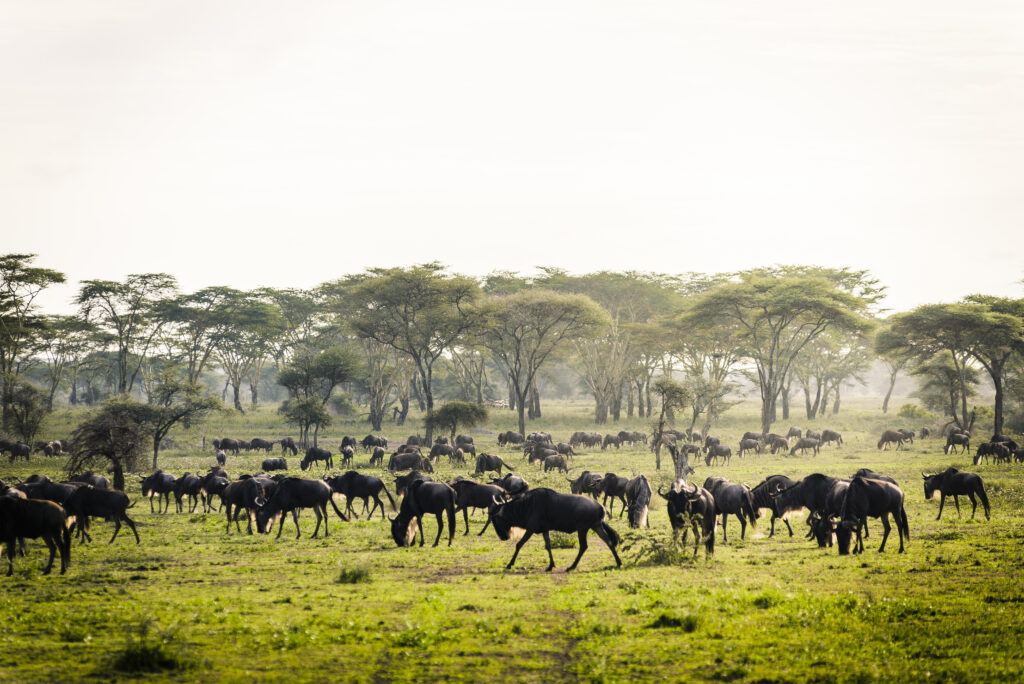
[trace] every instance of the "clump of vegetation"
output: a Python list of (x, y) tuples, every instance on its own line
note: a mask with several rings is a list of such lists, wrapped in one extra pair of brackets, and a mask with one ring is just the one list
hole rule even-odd
[(173, 632), (166, 630), (157, 630), (149, 619), (142, 621), (126, 630), (126, 640), (122, 650), (115, 653), (111, 664), (113, 669), (121, 672), (132, 673), (179, 671), (188, 669), (193, 666), (187, 648), (178, 640)]
[(931, 420), (935, 418), (935, 415), (929, 411), (915, 404), (908, 403), (901, 406), (898, 412), (898, 416), (913, 420)]
[(371, 578), (369, 569), (365, 567), (357, 567), (353, 568), (343, 568), (340, 573), (336, 583), (343, 584), (356, 584), (370, 582)]
[(635, 565), (654, 566), (678, 565), (693, 561), (689, 555), (681, 551), (679, 546), (673, 543), (672, 535), (643, 534), (631, 531), (622, 534), (623, 542), (620, 548), (625, 553), (632, 553)]
[(648, 628), (657, 629), (681, 629), (689, 634), (697, 630), (700, 624), (700, 620), (699, 616), (690, 614), (683, 616), (679, 616), (673, 613), (663, 612), (648, 625)]

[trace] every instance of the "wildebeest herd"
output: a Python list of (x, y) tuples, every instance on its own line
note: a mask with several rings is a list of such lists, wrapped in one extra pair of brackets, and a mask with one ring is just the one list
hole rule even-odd
[[(151, 514), (167, 514), (173, 494), (176, 512), (225, 511), (227, 532), (241, 532), (240, 517), (245, 514), (248, 533), (270, 533), (276, 523), (280, 537), (289, 512), (300, 538), (299, 511), (311, 507), (318, 521), (311, 537), (328, 534), (329, 506), (342, 522), (359, 517), (352, 503), (361, 499), (364, 516), (385, 515), (384, 495), (395, 515), (389, 518), (391, 536), (398, 546), (412, 546), (418, 531), (421, 546), (425, 545), (424, 518), (433, 515), (438, 526), (433, 545), (438, 546), (448, 520), (448, 546), (454, 542), (457, 512), (462, 512), (467, 536), (471, 508), (487, 515), (480, 536), (492, 525), (500, 540), (518, 538), (508, 569), (532, 534), (542, 535), (553, 570), (551, 532), (578, 534), (578, 554), (567, 570), (575, 569), (587, 549), (591, 530), (608, 546), (618, 567), (622, 564), (617, 550), (622, 538), (609, 523), (617, 506), (631, 528), (646, 529), (653, 490), (646, 476), (582, 471), (572, 478), (569, 470), (578, 448), (621, 448), (625, 445), (649, 445), (646, 433), (622, 431), (612, 436), (577, 431), (564, 443), (544, 432), (499, 434), (498, 446), (522, 449), (522, 460), (566, 477), (569, 493), (531, 486), (502, 455), (478, 452), (472, 436), (438, 437), (424, 456), (427, 441), (415, 434), (395, 448), (385, 463), (388, 441), (381, 436), (344, 437), (338, 453), (342, 467), (354, 468), (356, 449), (371, 454), (369, 464), (394, 473), (398, 505), (382, 478), (352, 470), (330, 476), (334, 454), (325, 447), (307, 447), (300, 462), (301, 471), (324, 467), (322, 480), (267, 473), (288, 468), (287, 455), (298, 456), (295, 440), (212, 440), (217, 463), (204, 473), (187, 473), (177, 477), (159, 470), (139, 479), (142, 496), (149, 499)], [(910, 534), (903, 490), (893, 478), (864, 468), (844, 478), (813, 473), (798, 480), (772, 474), (754, 487), (718, 476), (707, 477), (701, 486), (688, 481), (690, 457), (703, 458), (706, 466), (730, 463), (732, 449), (713, 436), (673, 429), (655, 439), (677, 459), (677, 478), (670, 487), (658, 486), (657, 493), (664, 500), (676, 545), (693, 531), (695, 557), (702, 542), (708, 557), (714, 553), (718, 526), (726, 543), (728, 518), (735, 515), (742, 540), (766, 510), (771, 516), (770, 538), (781, 519), (793, 537), (788, 515), (807, 509), (807, 537), (822, 547), (837, 545), (841, 554), (863, 552), (869, 518), (879, 518), (883, 531), (879, 552), (884, 550), (894, 523), (902, 553)], [(17, 551), (24, 553), (24, 539), (42, 539), (51, 553), (43, 574), (49, 573), (59, 553), (63, 574), (71, 562), (72, 538), (88, 543), (93, 518), (114, 522), (113, 544), (124, 522), (140, 544), (141, 539), (127, 511), (135, 505), (124, 492), (111, 489), (105, 477), (88, 472), (59, 483), (39, 474), (10, 486), (0, 482), (0, 540), (5, 546), (10, 576)], [(739, 442), (738, 456), (784, 450), (790, 454), (817, 454), (823, 446), (844, 444), (839, 432), (791, 429), (786, 435), (747, 432)], [(947, 496), (952, 496), (959, 515), (959, 496), (970, 499), (973, 519), (980, 499), (987, 519), (991, 510), (981, 476), (951, 468), (923, 477), (926, 500), (940, 492), (939, 518)], [(224, 469), (228, 456), (245, 450), (269, 452), (278, 443), (283, 456), (263, 459), (261, 472), (232, 480)], [(1024, 453), (1011, 438), (997, 435), (977, 448), (974, 464), (990, 456), (995, 462), (1024, 461)], [(433, 480), (434, 466), (443, 457), (452, 465), (469, 467), (475, 479), (459, 476), (446, 482)], [(914, 430), (886, 430), (877, 444), (879, 449), (913, 443)], [(944, 452), (969, 448), (969, 434), (950, 430)], [(66, 442), (44, 442), (36, 446), (46, 456), (57, 456), (70, 448)], [(29, 445), (0, 441), (0, 449), (19, 456)], [(345, 496), (344, 512), (334, 501), (337, 495)], [(489, 472), (498, 474), (487, 482), (480, 482)]]

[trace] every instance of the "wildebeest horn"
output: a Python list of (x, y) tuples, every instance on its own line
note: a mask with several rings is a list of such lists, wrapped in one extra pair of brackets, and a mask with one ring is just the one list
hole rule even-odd
[(668, 501), (668, 497), (662, 493), (662, 491), (663, 485), (659, 485), (657, 492), (661, 497), (666, 499)]
[(926, 479), (930, 476), (926, 474), (922, 471), (922, 473), (921, 473), (923, 478)]
[(265, 504), (265, 500), (262, 496), (258, 496), (254, 499), (254, 503), (258, 506), (262, 506)]
[(390, 523), (395, 521), (397, 516), (387, 516)]
[(500, 501), (497, 497), (496, 495), (492, 495), (492, 501), (494, 505), (499, 506), (503, 504), (505, 502)]

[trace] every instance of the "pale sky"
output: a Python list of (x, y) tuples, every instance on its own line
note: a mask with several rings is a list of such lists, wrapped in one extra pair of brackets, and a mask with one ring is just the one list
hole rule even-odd
[(782, 262), (868, 268), (890, 288), (889, 307), (899, 310), (930, 301), (952, 301), (972, 291), (1024, 297), (1024, 11), (1020, 0), (836, 2), (543, 1), (327, 2), (0, 1), (0, 252), (36, 251), (38, 264), (65, 271), (71, 282), (43, 299), (47, 309), (66, 308), (79, 280), (160, 271), (175, 274), (186, 292), (208, 285), (308, 287), (369, 266), (392, 266), (439, 260), (469, 275), (552, 264), (576, 272), (604, 269), (670, 272), (733, 270)]

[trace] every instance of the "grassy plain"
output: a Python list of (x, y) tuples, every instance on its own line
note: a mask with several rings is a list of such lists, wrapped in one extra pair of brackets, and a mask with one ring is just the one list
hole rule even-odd
[[(781, 527), (768, 539), (766, 523), (741, 542), (735, 520), (711, 561), (686, 557), (635, 561), (639, 547), (666, 549), (670, 535), (663, 499), (654, 497), (649, 530), (630, 532), (616, 509), (613, 525), (625, 538), (624, 567), (616, 570), (609, 552), (594, 535), (576, 573), (563, 572), (574, 556), (575, 538), (556, 537), (556, 572), (545, 574), (546, 554), (539, 536), (525, 547), (512, 571), (503, 570), (513, 548), (493, 535), (475, 536), (485, 520), (480, 512), (470, 518), (471, 536), (464, 536), (461, 518), (453, 547), (429, 548), (435, 522), (427, 520), (428, 547), (397, 549), (380, 518), (343, 523), (332, 516), (330, 538), (311, 539), (312, 515), (302, 515), (303, 538), (296, 540), (289, 520), (281, 537), (225, 533), (224, 517), (212, 514), (151, 514), (134, 477), (128, 483), (143, 544), (124, 534), (107, 546), (111, 525), (100, 522), (93, 545), (75, 545), (68, 575), (40, 576), (45, 547), (33, 542), (11, 578), (0, 578), (0, 681), (130, 680), (215, 681), (407, 681), (433, 679), (480, 681), (617, 681), (662, 679), (704, 681), (1023, 681), (1024, 616), (1024, 490), (1022, 465), (969, 467), (967, 457), (943, 455), (939, 439), (921, 440), (903, 452), (877, 452), (874, 441), (884, 427), (920, 427), (878, 411), (878, 401), (848, 401), (840, 415), (809, 423), (796, 417), (781, 427), (830, 427), (843, 431), (847, 444), (814, 457), (755, 455), (719, 468), (698, 467), (695, 482), (715, 473), (753, 485), (774, 472), (798, 478), (815, 471), (844, 476), (866, 466), (894, 475), (906, 492), (911, 535), (906, 554), (897, 555), (898, 542), (878, 555), (879, 524), (864, 555), (841, 557), (804, 539), (803, 517), (793, 517), (794, 538)], [(200, 472), (213, 462), (212, 451), (197, 448), (202, 435), (275, 438), (289, 433), (269, 408), (246, 416), (221, 416), (175, 438), (181, 447), (163, 453), (160, 464), (168, 473)], [(994, 518), (959, 519), (951, 505), (936, 522), (938, 501), (924, 501), (919, 472), (952, 465), (984, 476)], [(671, 482), (671, 467), (656, 472), (651, 452), (640, 448), (579, 454), (573, 468), (646, 474), (654, 487)], [(574, 429), (595, 430), (586, 404), (551, 404), (531, 429), (545, 429), (565, 440)], [(749, 402), (732, 409), (712, 432), (734, 447), (742, 431), (756, 427), (756, 406)], [(510, 450), (499, 450), (533, 484), (568, 491), (564, 478), (544, 475)], [(512, 413), (495, 412), (487, 429), (474, 432), (478, 448), (496, 452), (494, 433), (514, 427)], [(29, 464), (0, 465), (0, 475), (59, 474), (59, 463), (35, 455)], [(59, 411), (48, 426), (47, 438), (66, 436), (77, 415)], [(228, 473), (254, 472), (262, 455), (229, 456)], [(334, 452), (342, 434), (365, 435), (365, 425), (341, 423), (324, 440)], [(386, 425), (385, 434), (395, 440), (419, 429)], [(650, 429), (637, 418), (602, 430)], [(439, 476), (469, 475), (441, 465)], [(365, 471), (368, 456), (359, 453), (356, 466)]]

